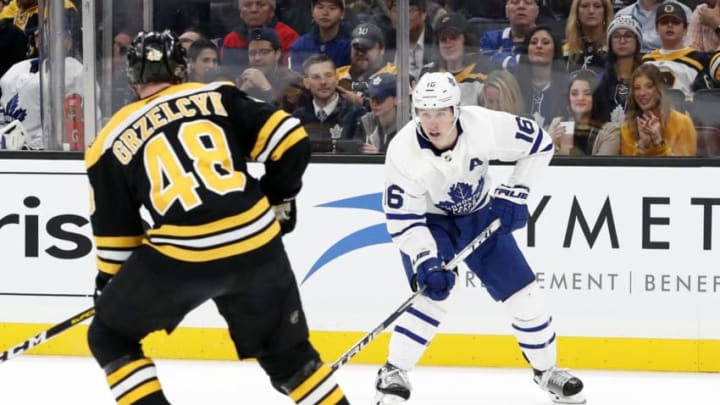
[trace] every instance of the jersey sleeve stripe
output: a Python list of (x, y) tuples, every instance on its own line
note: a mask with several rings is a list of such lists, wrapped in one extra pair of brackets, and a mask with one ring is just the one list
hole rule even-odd
[(291, 132), (291, 133), (287, 135), (273, 151), (270, 157), (272, 161), (277, 161), (282, 158), (286, 151), (299, 142), (303, 139), (307, 137), (307, 133), (303, 127), (298, 127)]
[(392, 239), (398, 238), (411, 229), (418, 227), (423, 227), (427, 228), (426, 224), (422, 222), (416, 222), (402, 229), (398, 232), (392, 233), (390, 235)]
[(255, 160), (259, 162), (266, 162), (273, 151), (286, 137), (291, 135), (295, 129), (301, 126), (299, 119), (285, 115), (285, 118), (279, 126), (273, 132), (261, 153), (260, 152)]
[(96, 267), (98, 270), (108, 274), (113, 275), (117, 274), (122, 264), (123, 263), (115, 263), (104, 261), (100, 257), (96, 257)]
[(250, 159), (257, 160), (259, 155), (265, 150), (269, 141), (275, 132), (277, 128), (283, 121), (289, 115), (282, 110), (278, 110), (269, 117), (263, 125), (259, 132), (255, 143), (250, 153)]
[(129, 257), (133, 250), (110, 250), (98, 248), (97, 250), (96, 248), (97, 256), (103, 260), (115, 262), (124, 262)]
[(426, 216), (423, 214), (397, 214), (387, 213), (386, 215), (386, 219), (391, 220), (405, 220), (418, 219), (425, 220)]
[(539, 128), (538, 135), (535, 139), (535, 140), (529, 153), (531, 155), (537, 153), (537, 152), (545, 137), (544, 132), (542, 128)]

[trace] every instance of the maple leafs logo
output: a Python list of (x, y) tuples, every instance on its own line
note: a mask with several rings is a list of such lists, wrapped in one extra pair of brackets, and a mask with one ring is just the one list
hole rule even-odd
[(447, 194), (451, 200), (449, 201), (442, 201), (436, 204), (436, 207), (453, 215), (465, 215), (474, 212), (482, 203), (485, 199), (481, 199), (482, 193), (484, 186), (484, 178), (480, 178), (476, 188), (467, 183), (459, 182), (451, 186)]
[(5, 122), (11, 122), (17, 120), (23, 122), (27, 115), (27, 110), (19, 107), (18, 99), (18, 95), (14, 95), (9, 101), (4, 111), (5, 117)]

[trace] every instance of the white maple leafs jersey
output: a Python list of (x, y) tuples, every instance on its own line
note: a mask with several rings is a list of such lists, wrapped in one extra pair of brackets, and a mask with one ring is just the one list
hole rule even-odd
[(492, 111), (479, 106), (461, 106), (458, 122), (459, 135), (454, 146), (446, 151), (438, 151), (420, 134), (415, 122), (408, 123), (399, 131), (390, 144), (386, 154), (385, 170), (386, 180), (383, 203), (389, 233), (402, 252), (412, 257), (426, 250), (437, 256), (437, 247), (426, 224), (426, 214), (457, 216), (467, 215), (484, 208), (490, 201), (489, 192), (491, 185), (488, 169), (490, 160), (516, 161), (513, 172), (504, 184), (509, 186), (522, 185), (531, 189), (536, 179), (550, 163), (554, 149), (552, 139), (537, 123), (529, 119), (503, 112)]

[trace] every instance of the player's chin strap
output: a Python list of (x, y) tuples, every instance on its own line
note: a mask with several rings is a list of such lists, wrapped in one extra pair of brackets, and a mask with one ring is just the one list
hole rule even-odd
[[(336, 370), (345, 364), (388, 327), (408, 308), (424, 293), (425, 288), (421, 288), (410, 297), (403, 303), (386, 319), (369, 333), (361, 339), (332, 364), (332, 369)], [(501, 224), (498, 218), (491, 223), (448, 262), (443, 267), (444, 270), (453, 270), (473, 252), (492, 236), (499, 228)]]

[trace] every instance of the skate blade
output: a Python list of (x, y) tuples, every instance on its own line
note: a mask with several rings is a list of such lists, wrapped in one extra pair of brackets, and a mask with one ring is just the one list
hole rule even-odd
[(401, 397), (394, 395), (385, 394), (380, 392), (377, 392), (375, 397), (371, 405), (393, 405), (405, 403), (407, 401)]
[(570, 396), (565, 397), (561, 396), (551, 393), (549, 393), (550, 397), (554, 403), (561, 404), (586, 404), (587, 401), (582, 393), (580, 393)]

